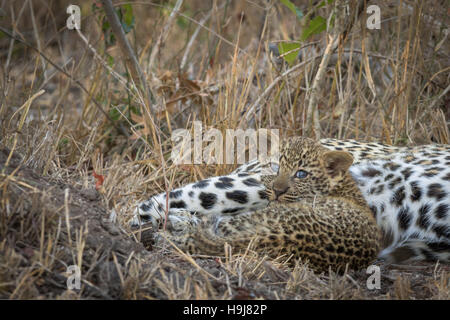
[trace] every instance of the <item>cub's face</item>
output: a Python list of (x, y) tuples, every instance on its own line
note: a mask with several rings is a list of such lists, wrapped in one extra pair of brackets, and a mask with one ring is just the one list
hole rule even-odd
[(349, 168), (353, 162), (353, 158), (349, 153), (341, 151), (331, 151), (325, 148), (313, 140), (307, 138), (295, 137), (287, 140), (282, 146), (277, 177), (274, 179), (271, 190), (269, 190), (269, 200), (288, 201), (297, 201), (303, 198), (309, 198), (318, 195), (327, 195), (338, 188)]

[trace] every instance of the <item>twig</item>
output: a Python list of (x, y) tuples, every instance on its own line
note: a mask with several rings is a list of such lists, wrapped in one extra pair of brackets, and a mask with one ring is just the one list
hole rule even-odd
[(184, 252), (173, 242), (165, 235), (167, 234), (162, 233), (162, 235), (166, 241), (168, 241), (171, 246), (187, 261), (190, 263), (198, 270), (202, 273), (209, 277), (210, 277), (215, 280), (219, 281), (221, 279), (219, 279), (202, 268), (198, 265), (192, 257)]
[(135, 83), (140, 83), (143, 89), (146, 103), (147, 105), (147, 109), (152, 111), (153, 114), (157, 113), (154, 106), (152, 103), (153, 97), (147, 85), (144, 74), (132, 49), (130, 44), (127, 39), (124, 32), (113, 6), (110, 0), (102, 0), (103, 5), (108, 21), (121, 49), (121, 50), (125, 57), (125, 63), (129, 68), (131, 72), (132, 77)]
[[(180, 70), (183, 70), (185, 65), (187, 61), (188, 55), (194, 42), (197, 37), (199, 33), (201, 28), (211, 16), (212, 12), (211, 10), (198, 24), (196, 29), (190, 39), (188, 44), (187, 45), (183, 56), (181, 62), (180, 66)], [(227, 3), (223, 3), (218, 9), (218, 10), (222, 9), (225, 5)]]
[(430, 104), (429, 109), (433, 109), (437, 102), (449, 92), (450, 88), (450, 84), (449, 84), (438, 97), (437, 99), (436, 99)]
[(450, 83), (439, 95), (436, 99), (434, 99), (432, 103), (428, 106), (426, 111), (422, 113), (417, 122), (419, 122), (420, 123), (425, 116), (426, 116), (431, 110), (432, 112), (438, 101), (440, 101), (450, 90)]
[[(119, 74), (109, 66), (108, 65), (97, 52), (93, 46), (89, 43), (89, 41), (79, 29), (76, 29), (77, 32), (79, 36), (93, 54), (96, 59), (101, 63), (103, 67), (109, 71), (115, 79), (117, 79), (134, 98), (137, 98), (135, 94), (128, 88), (125, 78)], [(135, 86), (136, 90), (138, 89)]]
[[(30, 9), (31, 20), (33, 28), (33, 30), (36, 40), (37, 48), (40, 50), (38, 51), (42, 51), (39, 35), (35, 18), (33, 6), (33, 2), (28, 0), (29, 5)], [(46, 65), (44, 60), (40, 59), (42, 64), (44, 78), (46, 81), (47, 77), (47, 74)]]
[(18, 131), (21, 131), (27, 115), (29, 111), (31, 105), (34, 100), (40, 96), (45, 93), (45, 90), (40, 90), (31, 97), (19, 108), (14, 112), (9, 121), (9, 127), (11, 124), (12, 119), (16, 116), (14, 115), (18, 114), (23, 109), (24, 109), (24, 113), (22, 115), (20, 119), (18, 127)]
[(317, 55), (307, 60), (300, 63), (289, 69), (279, 76), (273, 80), (273, 81), (257, 99), (248, 109), (246, 114), (244, 118), (242, 118), (246, 121), (250, 120), (251, 115), (254, 113), (254, 109), (260, 104), (262, 99), (266, 97), (278, 82), (280, 81), (289, 74), (299, 69), (309, 63), (322, 56), (323, 55)]
[(339, 43), (344, 15), (344, 4), (342, 0), (336, 0), (334, 9), (335, 17), (335, 24), (327, 46), (325, 50), (320, 64), (309, 93), (309, 98), (306, 119), (306, 126), (305, 131), (307, 135), (313, 134), (314, 138), (320, 139), (320, 126), (318, 110), (317, 106), (319, 89), (322, 85), (325, 77), (325, 72), (329, 62), (332, 53), (337, 47)]
[[(173, 21), (179, 10), (183, 2), (183, 0), (177, 0), (177, 1), (166, 23), (163, 28), (153, 49), (149, 60), (148, 69), (149, 71), (153, 67), (154, 61), (158, 52), (159, 52), (161, 46), (167, 37), (169, 29), (173, 23)], [(108, 1), (110, 0), (106, 0), (104, 1)]]
[[(11, 39), (8, 51), (7, 60), (6, 58), (5, 68), (7, 74), (9, 67), (13, 51), (14, 45), (14, 40), (18, 40), (13, 37), (10, 37)], [(26, 6), (26, 2), (24, 2), (24, 4), (20, 10), (18, 15), (17, 19), (15, 19), (13, 6), (10, 7), (12, 20), (14, 23), (14, 25), (17, 25), (23, 13)], [(13, 28), (12, 33), (15, 37), (16, 32), (16, 28)]]

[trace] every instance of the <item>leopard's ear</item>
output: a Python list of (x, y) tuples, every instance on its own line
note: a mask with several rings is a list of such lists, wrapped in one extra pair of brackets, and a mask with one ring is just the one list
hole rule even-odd
[(347, 152), (343, 151), (329, 151), (324, 153), (323, 158), (324, 165), (327, 170), (332, 177), (342, 174), (346, 173), (349, 168), (353, 163), (353, 158), (351, 154)]

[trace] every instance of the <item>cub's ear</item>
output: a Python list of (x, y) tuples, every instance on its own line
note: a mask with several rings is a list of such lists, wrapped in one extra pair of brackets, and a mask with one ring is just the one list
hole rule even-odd
[(342, 151), (331, 151), (324, 153), (323, 158), (324, 165), (330, 175), (334, 177), (340, 174), (344, 174), (349, 168), (353, 163), (353, 158), (350, 153)]

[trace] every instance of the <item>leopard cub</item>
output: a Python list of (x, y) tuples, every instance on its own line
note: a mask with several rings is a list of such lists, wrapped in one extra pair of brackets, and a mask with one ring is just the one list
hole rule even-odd
[[(365, 200), (349, 172), (353, 159), (351, 155), (344, 151), (331, 151), (311, 139), (296, 137), (288, 140), (282, 146), (278, 173), (273, 179), (269, 197), (271, 201), (268, 207), (244, 214), (234, 215), (217, 214), (202, 217), (199, 223), (187, 223), (183, 228), (183, 219), (176, 228), (169, 228), (168, 233), (158, 239), (168, 238), (181, 249), (194, 253), (216, 255), (223, 253), (225, 242), (237, 250), (245, 250), (251, 241), (255, 239), (256, 250), (275, 258), (281, 255), (291, 258), (291, 262), (298, 260), (309, 261), (310, 267), (319, 272), (329, 270), (343, 270), (347, 265), (353, 269), (364, 268), (375, 260), (380, 249), (381, 232)], [(296, 202), (285, 202), (284, 196), (296, 194)]]

